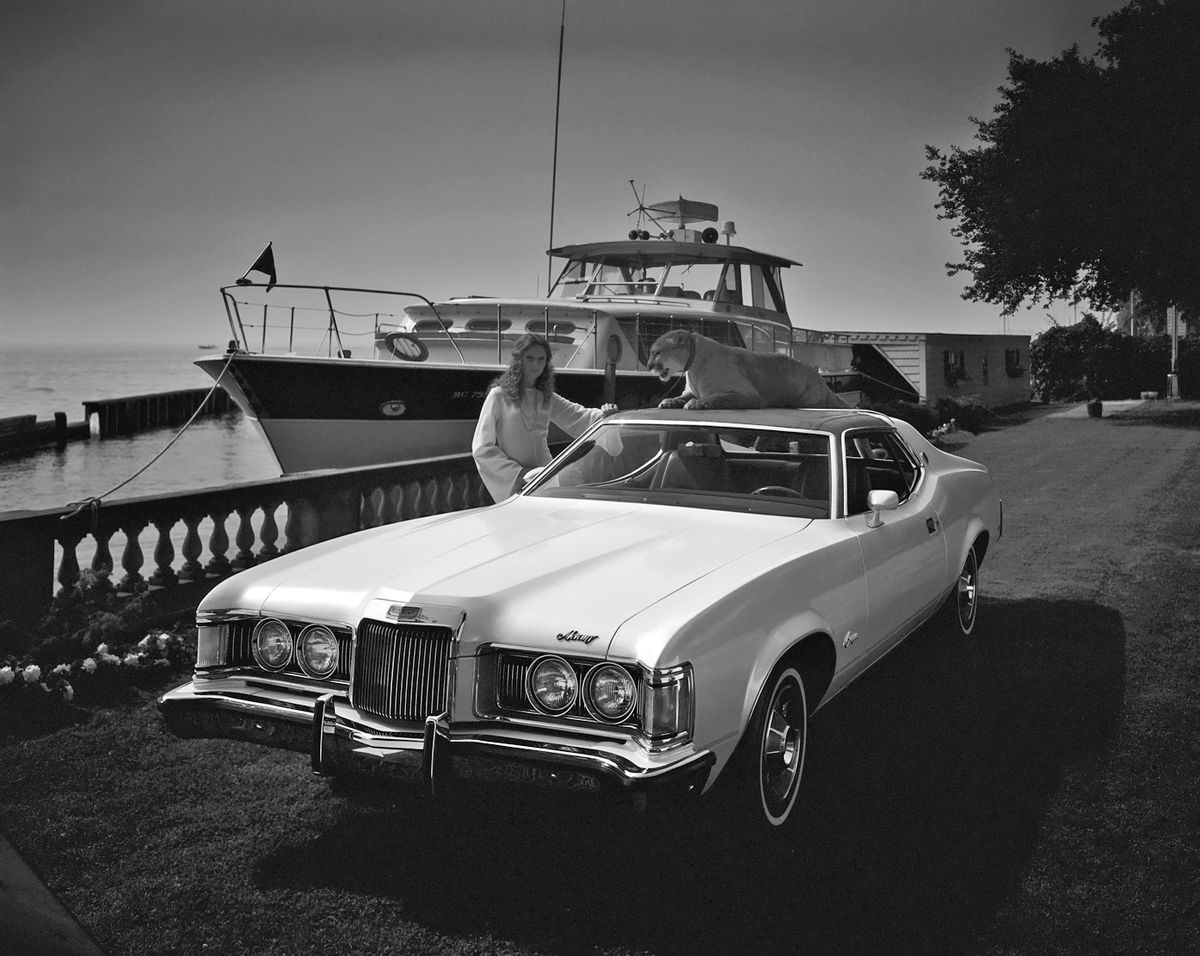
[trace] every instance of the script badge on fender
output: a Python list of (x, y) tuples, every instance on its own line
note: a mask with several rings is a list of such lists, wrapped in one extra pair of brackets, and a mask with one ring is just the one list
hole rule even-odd
[(583, 634), (576, 630), (572, 630), (565, 633), (559, 633), (556, 637), (557, 640), (563, 642), (579, 642), (588, 645), (598, 639), (599, 635), (593, 634)]

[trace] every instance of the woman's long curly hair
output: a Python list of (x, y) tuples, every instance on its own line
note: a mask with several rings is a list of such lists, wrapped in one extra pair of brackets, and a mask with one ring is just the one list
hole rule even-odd
[(528, 332), (519, 338), (514, 345), (510, 365), (493, 384), (501, 389), (514, 404), (520, 404), (523, 396), (524, 386), (523, 357), (532, 348), (539, 347), (544, 350), (547, 360), (543, 371), (533, 385), (543, 393), (543, 404), (549, 404), (554, 391), (554, 379), (550, 344), (545, 338)]

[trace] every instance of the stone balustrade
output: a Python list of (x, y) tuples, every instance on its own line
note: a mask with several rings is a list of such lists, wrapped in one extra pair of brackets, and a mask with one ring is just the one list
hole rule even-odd
[(0, 512), (0, 620), (30, 621), (46, 610), (57, 588), (71, 588), (79, 580), (82, 564), (114, 581), (119, 592), (130, 593), (145, 581), (152, 590), (206, 585), (235, 572), (332, 537), (401, 520), (482, 506), (491, 502), (469, 454), (285, 477), (199, 490), (105, 502), (91, 508)]

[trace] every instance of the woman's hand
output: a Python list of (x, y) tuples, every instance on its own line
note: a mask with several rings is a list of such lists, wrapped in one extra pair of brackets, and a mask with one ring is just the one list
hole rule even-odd
[(617, 405), (608, 402), (600, 407), (601, 417), (607, 417), (619, 411)]

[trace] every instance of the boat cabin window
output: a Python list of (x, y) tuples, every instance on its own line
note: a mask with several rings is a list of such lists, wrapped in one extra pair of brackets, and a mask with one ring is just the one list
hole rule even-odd
[[(684, 329), (696, 332), (724, 345), (739, 348), (750, 348), (750, 343), (744, 336), (740, 324), (721, 318), (712, 318), (701, 313), (695, 316), (667, 317), (641, 315), (634, 317), (617, 317), (617, 321), (628, 340), (635, 345), (640, 366), (645, 366), (648, 361), (650, 347), (659, 336), (675, 329)], [(772, 351), (768, 348), (759, 351)]]
[(453, 319), (419, 319), (414, 322), (412, 328), (414, 332), (435, 332), (442, 331), (450, 327), (454, 324)]
[(653, 247), (654, 255), (608, 256), (598, 261), (571, 260), (564, 269), (551, 293), (554, 298), (576, 298), (586, 296), (611, 297), (637, 296), (685, 300), (698, 300), (753, 307), (776, 312), (786, 312), (778, 268), (754, 263), (724, 262), (688, 262), (686, 256), (659, 251), (661, 247)]
[(527, 322), (527, 331), (541, 335), (564, 335), (568, 336), (578, 330), (577, 324), (567, 320), (550, 320), (548, 331), (546, 320), (538, 319)]
[(501, 331), (508, 330), (513, 323), (507, 319), (499, 319), (475, 318), (467, 320), (466, 327), (469, 331), (476, 331), (493, 332), (497, 331), (497, 325)]

